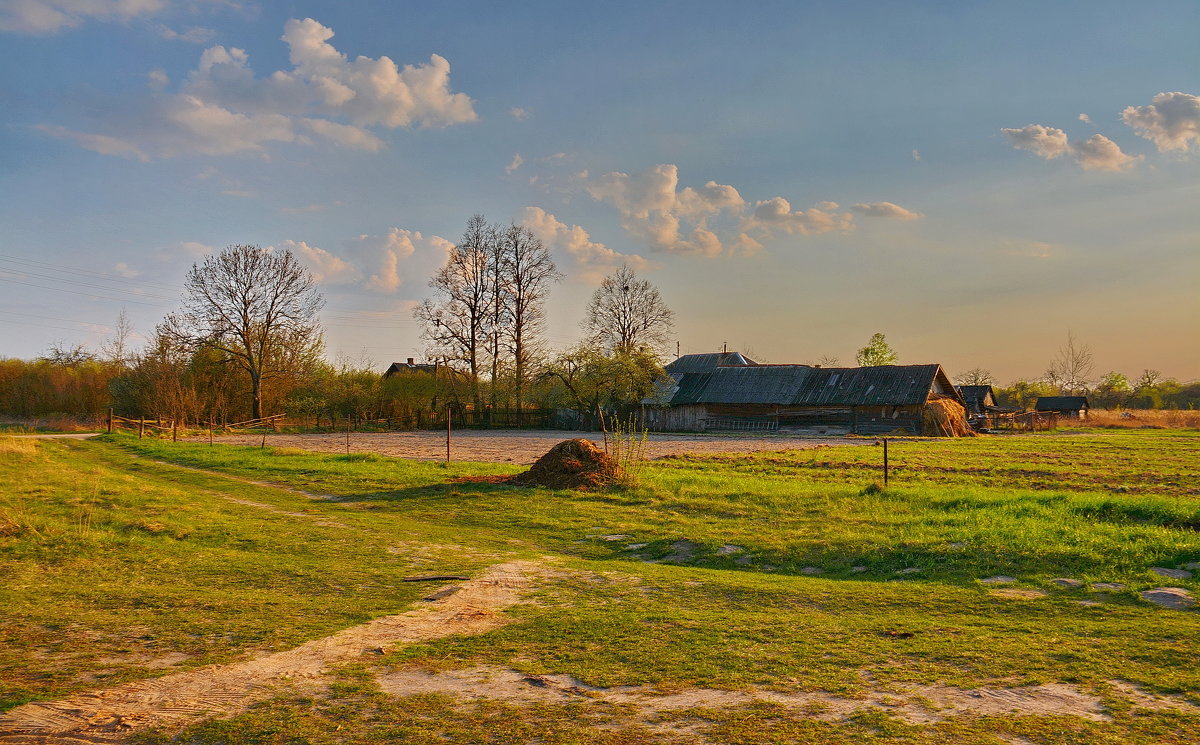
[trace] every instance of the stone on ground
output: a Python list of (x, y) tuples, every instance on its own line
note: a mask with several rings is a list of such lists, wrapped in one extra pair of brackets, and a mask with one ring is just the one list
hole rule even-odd
[(1004, 575), (997, 575), (981, 579), (980, 582), (985, 585), (990, 585), (1011, 584), (1017, 582), (1017, 579), (1013, 577)]
[(1190, 579), (1193, 573), (1185, 569), (1175, 569), (1160, 567), (1153, 567), (1149, 570), (1162, 577), (1177, 579)]
[(1161, 587), (1141, 592), (1141, 597), (1147, 601), (1162, 607), (1181, 610), (1190, 608), (1196, 605), (1196, 601), (1188, 590), (1182, 588), (1168, 587)]

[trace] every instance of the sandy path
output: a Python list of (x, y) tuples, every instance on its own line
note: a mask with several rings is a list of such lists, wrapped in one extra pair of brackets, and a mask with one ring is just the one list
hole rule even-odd
[[(601, 433), (533, 430), (462, 430), (452, 432), (451, 457), (456, 460), (530, 464), (564, 439), (583, 438), (601, 444), (603, 440)], [(688, 453), (713, 454), (808, 449), (837, 445), (872, 444), (872, 440), (803, 437), (790, 435), (753, 436), (671, 435), (652, 434), (647, 438), (646, 453), (651, 458)], [(445, 432), (406, 431), (386, 433), (351, 433), (350, 451), (417, 459), (442, 460), (446, 456)], [(293, 447), (317, 452), (346, 453), (346, 436), (343, 432), (322, 434), (267, 434), (265, 443), (274, 447)], [(250, 446), (261, 445), (264, 437), (260, 435), (216, 435), (215, 442)], [(207, 441), (205, 437), (189, 438), (193, 441)]]
[(390, 647), (457, 634), (480, 634), (505, 624), (508, 620), (498, 611), (519, 601), (521, 590), (541, 566), (531, 562), (516, 561), (490, 567), (481, 577), (460, 584), (455, 592), (416, 610), (381, 618), (287, 650), (241, 662), (212, 666), (77, 695), (61, 701), (25, 704), (0, 715), (0, 743), (7, 745), (61, 745), (118, 742), (134, 731), (148, 727), (179, 728), (213, 715), (234, 713), (273, 694), (282, 686), (319, 690), (325, 683), (324, 674), (332, 667)]

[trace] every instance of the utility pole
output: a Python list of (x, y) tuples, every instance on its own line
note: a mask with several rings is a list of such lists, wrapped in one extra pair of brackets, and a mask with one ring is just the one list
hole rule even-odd
[(727, 354), (727, 342), (723, 342), (722, 354)]

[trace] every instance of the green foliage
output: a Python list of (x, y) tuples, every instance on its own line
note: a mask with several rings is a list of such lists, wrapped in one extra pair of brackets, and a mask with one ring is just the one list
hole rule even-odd
[(585, 415), (594, 415), (599, 409), (626, 414), (654, 393), (656, 382), (665, 375), (657, 356), (646, 348), (605, 353), (587, 345), (582, 345), (556, 358), (547, 368), (543, 378), (553, 385), (547, 396), (549, 401)]
[(871, 366), (894, 365), (898, 360), (898, 356), (888, 343), (882, 333), (874, 333), (866, 346), (856, 352), (856, 361), (859, 366)]

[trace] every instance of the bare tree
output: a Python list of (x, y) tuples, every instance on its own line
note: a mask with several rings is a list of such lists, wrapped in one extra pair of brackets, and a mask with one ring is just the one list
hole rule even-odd
[(512, 224), (504, 232), (501, 253), (507, 300), (509, 306), (507, 336), (510, 351), (512, 355), (516, 404), (518, 409), (523, 405), (525, 387), (530, 377), (531, 362), (541, 350), (539, 336), (544, 324), (544, 302), (551, 284), (561, 278), (546, 246), (526, 227)]
[(968, 370), (957, 377), (956, 382), (959, 385), (994, 385), (995, 379), (989, 370), (977, 367)]
[(1087, 390), (1094, 367), (1093, 354), (1088, 345), (1078, 343), (1069, 330), (1066, 344), (1058, 350), (1045, 375), (1046, 381), (1057, 387), (1064, 393), (1069, 393)]
[(101, 349), (109, 362), (120, 367), (124, 367), (131, 356), (127, 347), (129, 338), (133, 330), (132, 324), (129, 320), (126, 310), (122, 308), (118, 316), (112, 337), (103, 343)]
[(672, 326), (673, 313), (665, 304), (658, 289), (646, 280), (638, 279), (635, 272), (627, 266), (622, 267), (604, 278), (592, 297), (586, 310), (583, 325), (585, 333), (592, 343), (620, 353), (628, 353), (641, 349), (659, 349), (667, 343)]
[(233, 245), (193, 266), (185, 281), (182, 312), (168, 316), (162, 327), (163, 333), (193, 348), (207, 345), (223, 353), (250, 378), (253, 418), (263, 417), (263, 383), (270, 379), (291, 374), (313, 363), (321, 352), (323, 342), (317, 314), (324, 304), (311, 275), (288, 250), (265, 250), (253, 245)]
[(478, 382), (487, 350), (492, 317), (496, 311), (491, 264), (495, 256), (495, 228), (487, 224), (483, 215), (471, 216), (460, 242), (451, 252), (446, 263), (429, 283), (440, 297), (435, 300), (427, 300), (416, 308), (413, 316), (424, 325), (423, 336), (433, 344), (433, 354), (464, 362), (469, 372), (474, 403), (479, 406)]
[(840, 358), (835, 355), (823, 355), (817, 359), (815, 365), (821, 367), (838, 367), (840, 363)]

